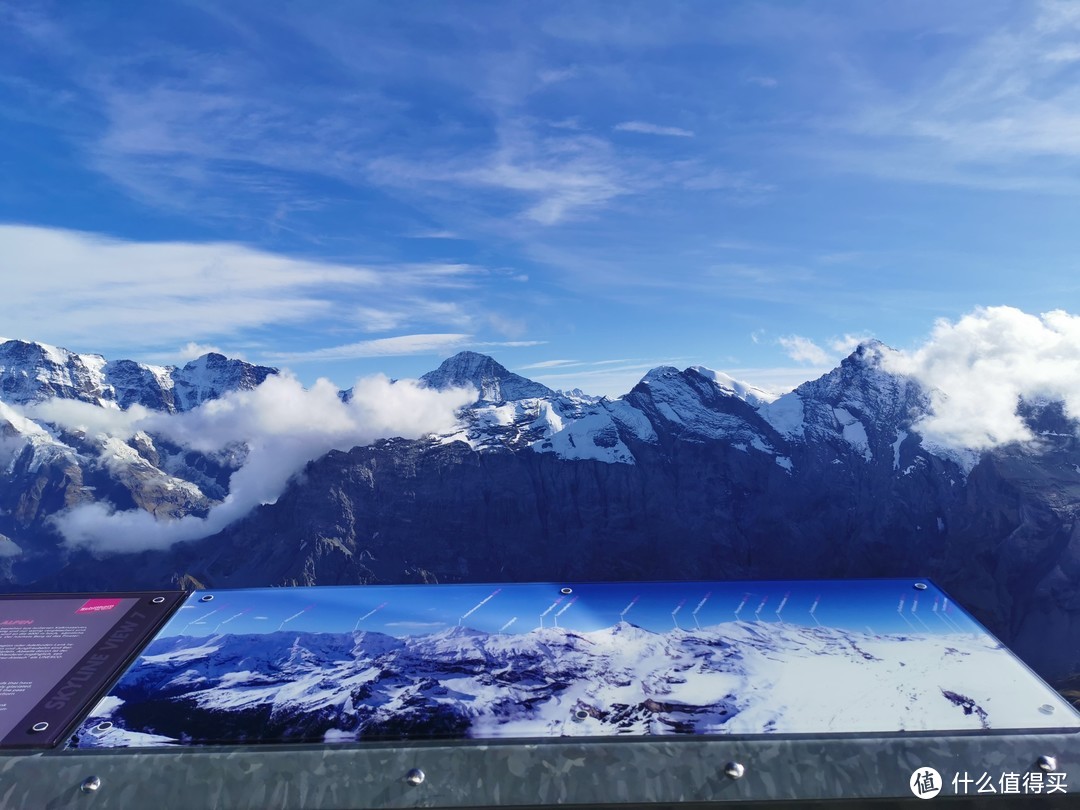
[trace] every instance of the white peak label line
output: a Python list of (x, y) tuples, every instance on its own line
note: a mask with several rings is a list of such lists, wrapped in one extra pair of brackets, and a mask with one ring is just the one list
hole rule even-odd
[(286, 624), (298, 618), (315, 607), (315, 605), (313, 604), (308, 606), (283, 620), (278, 628), (279, 631), (283, 629)]
[(540, 628), (543, 628), (543, 619), (556, 607), (563, 601), (564, 597), (561, 596), (556, 598), (554, 602), (544, 611), (540, 615)]
[(467, 618), (488, 602), (490, 601), (501, 592), (502, 588), (498, 588), (478, 603), (459, 618), (458, 625), (461, 626), (462, 621)]
[(763, 598), (755, 612), (755, 620), (760, 622), (760, 614), (764, 607), (768, 601), (769, 597), (765, 596)]
[(700, 624), (697, 618), (698, 614), (711, 596), (713, 592), (709, 591), (704, 596), (698, 603), (691, 614), (697, 627), (700, 628)]
[(200, 617), (189, 622), (184, 627), (181, 633), (185, 632), (193, 624), (198, 624), (205, 623), (205, 620), (219, 612), (223, 609), (224, 605), (214, 609)]
[(681, 610), (685, 604), (687, 600), (683, 599), (675, 608), (671, 613), (675, 629), (680, 629), (677, 619), (677, 615)]
[(746, 593), (736, 609), (734, 613), (735, 617), (738, 622), (739, 619), (739, 615), (747, 603), (751, 595), (752, 594)]
[(576, 595), (571, 598), (567, 604), (554, 614), (553, 620), (556, 626), (558, 626), (558, 618), (569, 610), (577, 600), (578, 597)]
[(383, 608), (386, 607), (388, 603), (384, 601), (384, 602), (380, 604), (365, 614), (359, 617), (354, 627), (354, 632), (357, 631), (361, 623)]
[(788, 601), (790, 597), (790, 591), (785, 594), (780, 603), (775, 613), (779, 620), (781, 620), (781, 613)]
[(251, 609), (247, 608), (222, 621), (215, 627), (213, 632), (217, 632), (219, 628), (229, 623), (235, 619), (251, 611)]

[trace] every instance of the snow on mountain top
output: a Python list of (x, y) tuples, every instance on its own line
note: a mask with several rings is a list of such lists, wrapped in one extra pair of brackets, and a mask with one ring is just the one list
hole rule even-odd
[(716, 383), (715, 378), (691, 367), (682, 372), (673, 367), (659, 367), (650, 371), (624, 400), (647, 415), (654, 425), (666, 425), (667, 429), (679, 435), (712, 440), (720, 439), (727, 440), (738, 449), (746, 451), (751, 447), (758, 451), (778, 455), (767, 435), (762, 432), (763, 425), (754, 405)]
[(229, 390), (254, 388), (268, 376), (277, 373), (276, 369), (253, 365), (215, 353), (204, 355), (181, 368), (149, 365), (125, 359), (108, 361), (99, 354), (79, 354), (60, 347), (22, 340), (9, 340), (0, 343), (0, 397), (12, 404), (38, 403), (52, 398), (73, 399), (101, 406), (127, 408), (137, 403), (153, 410), (188, 410)]
[(248, 390), (256, 387), (268, 377), (278, 373), (275, 368), (253, 365), (241, 360), (228, 358), (220, 354), (212, 352), (191, 361), (181, 368), (171, 370), (169, 377), (173, 380), (177, 410), (189, 410), (206, 401), (220, 396), (228, 390)]
[(753, 406), (757, 406), (771, 402), (777, 399), (778, 395), (744, 382), (738, 380), (723, 372), (717, 371), (701, 366), (693, 366), (689, 369), (712, 381), (726, 394), (740, 398)]
[(463, 351), (447, 359), (436, 369), (423, 375), (420, 379), (426, 386), (440, 390), (454, 387), (473, 386), (479, 393), (477, 402), (488, 403), (510, 402), (523, 399), (553, 397), (556, 393), (548, 387), (511, 372), (489, 356), (469, 351)]

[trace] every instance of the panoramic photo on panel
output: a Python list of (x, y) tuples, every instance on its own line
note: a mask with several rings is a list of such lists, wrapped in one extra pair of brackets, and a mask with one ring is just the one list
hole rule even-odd
[(366, 740), (524, 740), (750, 736), (1056, 733), (1077, 728), (1080, 684), (1080, 4), (1066, 0), (621, 2), (268, 3), (243, 0), (84, 4), (0, 2), (0, 746), (118, 749), (289, 743), (362, 747)]

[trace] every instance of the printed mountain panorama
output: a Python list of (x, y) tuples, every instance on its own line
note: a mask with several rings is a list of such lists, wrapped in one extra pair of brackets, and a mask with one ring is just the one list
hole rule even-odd
[(478, 396), (449, 431), (415, 440), (392, 438), (320, 455), (297, 471), (276, 501), (255, 507), (210, 536), (116, 553), (64, 537), (64, 516), (96, 503), (101, 514), (152, 516), (158, 523), (206, 515), (226, 500), (252, 449), (239, 443), (208, 451), (148, 429), (124, 439), (53, 417), (58, 402), (107, 419), (133, 408), (179, 420), (234, 392), (252, 391), (278, 372), (211, 353), (180, 368), (155, 367), (13, 340), (0, 344), (0, 590), (11, 592), (372, 583), (742, 579), (923, 576), (932, 578), (1045, 678), (1059, 686), (1080, 669), (1080, 427), (1054, 401), (1020, 402), (1018, 408), (1037, 439), (980, 453), (943, 447), (921, 437), (917, 422), (930, 408), (930, 394), (914, 380), (886, 370), (884, 344), (866, 342), (832, 371), (777, 399), (707, 368), (656, 368), (618, 400), (556, 391), (512, 373), (487, 356), (463, 351), (421, 378), (430, 390), (472, 385)]

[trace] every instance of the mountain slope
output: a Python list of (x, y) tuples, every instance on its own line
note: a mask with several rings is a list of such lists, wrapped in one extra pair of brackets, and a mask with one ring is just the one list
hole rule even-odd
[[(1055, 403), (1025, 403), (1023, 412), (1040, 441), (978, 454), (934, 446), (918, 436), (917, 421), (927, 412), (929, 396), (915, 381), (889, 373), (883, 362), (888, 347), (868, 342), (830, 373), (774, 400), (702, 368), (652, 370), (628, 395), (615, 400), (555, 392), (520, 378), (488, 358), (466, 352), (450, 359), (425, 379), (433, 388), (471, 383), (479, 393), (454, 432), (417, 441), (390, 439), (312, 461), (275, 502), (261, 507), (213, 537), (159, 551), (97, 559), (65, 548), (47, 518), (73, 503), (104, 501), (167, 515), (195, 513), (224, 496), (231, 461), (199, 458), (150, 436), (116, 448), (8, 418), (8, 484), (0, 493), (0, 533), (29, 553), (5, 556), (9, 587), (83, 589), (161, 586), (189, 575), (211, 587), (372, 582), (910, 576), (931, 576), (1046, 676), (1080, 669), (1080, 456), (1076, 426)], [(130, 483), (120, 484), (101, 459), (131, 450), (150, 466), (129, 458)], [(163, 475), (194, 483), (207, 500), (180, 500)], [(89, 396), (72, 376), (72, 396)]]

